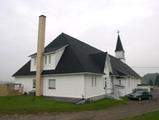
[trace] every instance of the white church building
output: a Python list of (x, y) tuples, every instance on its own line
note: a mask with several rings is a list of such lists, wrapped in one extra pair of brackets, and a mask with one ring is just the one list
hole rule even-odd
[[(116, 47), (115, 52), (115, 57), (109, 54), (91, 46), (83, 42), (64, 33), (62, 33), (49, 44), (44, 48), (42, 55), (42, 70), (40, 74), (41, 76), (41, 87), (40, 85), (41, 95), (46, 96), (56, 97), (77, 98), (82, 99), (82, 98), (86, 99), (90, 98), (95, 99), (99, 99), (108, 96), (123, 96), (131, 93), (133, 89), (137, 88), (137, 85), (141, 83), (141, 77), (130, 67), (125, 63), (125, 52), (123, 48), (119, 34), (118, 34)], [(36, 75), (37, 66), (38, 62), (37, 58), (38, 54), (37, 53), (30, 55), (30, 60), (16, 72), (15, 72), (13, 76), (16, 83), (21, 83), (24, 87), (24, 92), (28, 92), (33, 90), (37, 90), (38, 86), (38, 83)], [(45, 19), (45, 16), (41, 15), (40, 18)]]

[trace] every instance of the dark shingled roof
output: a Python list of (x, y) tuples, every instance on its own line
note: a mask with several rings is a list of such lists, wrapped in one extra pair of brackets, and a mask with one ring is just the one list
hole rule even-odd
[(118, 35), (117, 42), (115, 52), (118, 51), (124, 51), (120, 38), (119, 33)]
[[(73, 73), (88, 72), (93, 73), (97, 73), (104, 74), (104, 69), (107, 53), (95, 48), (68, 35), (64, 33), (62, 33), (56, 38), (50, 44), (45, 47), (45, 52), (51, 52), (56, 50), (62, 47), (67, 46), (60, 60), (55, 69), (56, 70), (47, 70), (43, 71), (43, 74), (56, 74)], [(128, 66), (124, 63), (123, 63), (118, 59), (112, 56), (110, 56), (111, 65), (113, 70), (112, 74), (115, 75), (119, 75), (123, 74), (124, 76), (126, 75), (130, 75), (138, 78), (140, 76), (135, 72)], [(30, 72), (30, 61), (29, 61), (12, 76), (20, 76), (31, 75), (35, 75), (35, 72)]]
[(138, 78), (142, 78), (132, 69), (130, 68), (132, 67), (130, 67), (126, 64), (121, 61), (117, 58), (110, 55), (109, 54), (110, 58), (110, 61), (112, 69), (112, 74), (111, 72), (112, 75), (121, 76), (132, 76)]

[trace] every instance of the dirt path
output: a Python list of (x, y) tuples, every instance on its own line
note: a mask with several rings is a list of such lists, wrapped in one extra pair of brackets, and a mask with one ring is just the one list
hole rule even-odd
[(142, 114), (146, 112), (149, 112), (159, 110), (159, 90), (155, 90), (153, 94), (155, 94), (155, 98), (153, 100), (149, 101), (140, 101), (142, 102), (136, 101), (132, 101), (128, 102), (128, 104), (115, 107), (104, 110), (94, 111), (77, 112), (67, 113), (52, 114), (47, 113), (32, 115), (0, 115), (0, 120), (119, 120), (128, 117), (130, 117)]

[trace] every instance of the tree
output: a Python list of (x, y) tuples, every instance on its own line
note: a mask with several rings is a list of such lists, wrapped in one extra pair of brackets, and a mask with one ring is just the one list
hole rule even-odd
[(159, 86), (159, 73), (156, 77), (155, 84), (157, 86)]
[(151, 78), (149, 81), (149, 85), (153, 86), (153, 82)]

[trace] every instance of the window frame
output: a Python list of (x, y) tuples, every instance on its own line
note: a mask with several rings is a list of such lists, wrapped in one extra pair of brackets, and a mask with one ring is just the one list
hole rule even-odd
[(49, 60), (49, 64), (51, 64), (51, 53), (48, 57), (50, 58), (48, 58)]
[(97, 81), (96, 76), (92, 76), (91, 79), (91, 81), (92, 87), (96, 87), (97, 85)]
[(122, 85), (122, 82), (120, 78), (119, 81), (119, 85)]
[(44, 61), (46, 65), (47, 63), (47, 55), (45, 55), (45, 60)]
[[(48, 89), (56, 89), (56, 79), (49, 79), (48, 82)], [(52, 87), (50, 83), (51, 81), (54, 81), (54, 83)]]
[(32, 84), (32, 88), (36, 88), (36, 79), (33, 79)]
[(34, 64), (35, 66), (36, 64), (36, 57), (33, 58)]

